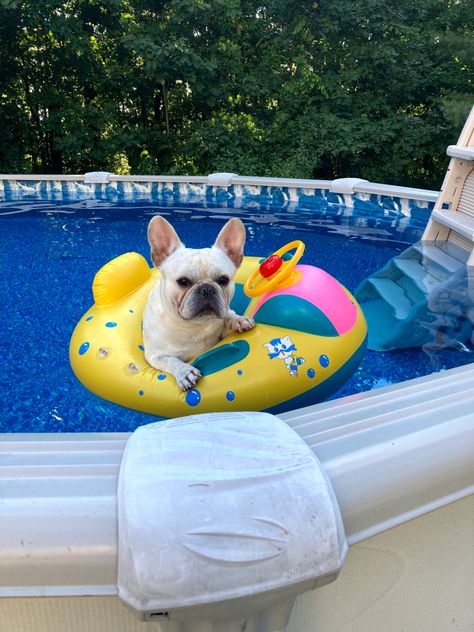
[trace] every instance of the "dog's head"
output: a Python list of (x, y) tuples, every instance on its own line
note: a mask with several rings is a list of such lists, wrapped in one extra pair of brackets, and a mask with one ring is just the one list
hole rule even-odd
[(150, 221), (148, 229), (148, 239), (150, 244), (152, 261), (161, 272), (160, 292), (162, 300), (183, 320), (218, 318), (222, 319), (226, 317), (229, 304), (234, 294), (234, 275), (242, 260), (246, 234), (242, 221), (236, 218), (228, 221), (220, 232), (213, 246), (209, 248), (197, 249), (186, 248), (169, 222), (162, 217), (157, 215)]

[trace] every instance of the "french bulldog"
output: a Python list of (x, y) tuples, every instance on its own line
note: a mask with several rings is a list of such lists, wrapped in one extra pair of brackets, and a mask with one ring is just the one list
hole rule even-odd
[(256, 325), (253, 319), (237, 315), (229, 306), (235, 290), (234, 276), (242, 261), (246, 235), (243, 223), (237, 218), (230, 219), (222, 229), (212, 247), (200, 249), (186, 248), (169, 222), (158, 215), (153, 217), (148, 226), (148, 236), (153, 264), (159, 269), (161, 277), (150, 293), (143, 315), (143, 336), (146, 361), (154, 368), (172, 374), (183, 391), (193, 388), (202, 376), (199, 370), (188, 363), (190, 359), (206, 351), (231, 332), (242, 332), (250, 330)]

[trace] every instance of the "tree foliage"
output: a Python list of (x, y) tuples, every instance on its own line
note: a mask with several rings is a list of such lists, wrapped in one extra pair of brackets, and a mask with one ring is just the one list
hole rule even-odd
[(263, 4), (241, 0), (0, 0), (0, 171), (74, 173), (103, 169), (124, 173), (208, 173), (214, 171), (231, 171), (243, 174), (317, 178), (357, 176), (376, 181), (439, 188), (446, 165), (445, 147), (456, 140), (474, 98), (474, 5), (471, 0), (319, 0), (269, 0)]

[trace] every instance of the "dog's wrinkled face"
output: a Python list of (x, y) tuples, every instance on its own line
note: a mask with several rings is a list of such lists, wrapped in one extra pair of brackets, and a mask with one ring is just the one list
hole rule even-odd
[(148, 231), (152, 260), (161, 273), (160, 292), (162, 299), (173, 312), (184, 320), (219, 318), (225, 319), (234, 290), (233, 278), (243, 256), (243, 248), (245, 241), (245, 230), (241, 221), (233, 218), (224, 226), (212, 248), (194, 249), (187, 248), (182, 244), (172, 226), (163, 217), (155, 216), (150, 223)]
[(231, 260), (221, 250), (211, 248), (200, 250), (187, 249), (183, 247), (176, 251), (161, 265), (160, 270), (162, 274), (164, 292), (167, 299), (181, 318), (187, 320), (210, 317), (225, 318), (230, 301), (233, 297), (234, 289), (233, 277), (236, 269)]

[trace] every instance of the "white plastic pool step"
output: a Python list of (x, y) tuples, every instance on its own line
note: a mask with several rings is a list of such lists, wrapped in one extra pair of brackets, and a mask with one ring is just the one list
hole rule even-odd
[(472, 335), (472, 308), (474, 304), (474, 292), (470, 284), (469, 270), (463, 262), (460, 249), (451, 246), (450, 251), (455, 249), (458, 259), (451, 256), (432, 243), (419, 242), (392, 259), (385, 266), (363, 281), (354, 293), (363, 310), (368, 324), (368, 348), (374, 350), (387, 350), (420, 346), (433, 343), (456, 347), (467, 342)]
[(423, 241), (433, 241), (440, 244), (444, 242), (451, 242), (465, 249), (468, 254), (468, 265), (474, 266), (474, 107), (473, 107), (461, 133), (457, 144), (447, 147), (447, 153), (451, 158), (442, 188), (423, 236)]
[(426, 269), (419, 260), (404, 258), (395, 258), (393, 261), (394, 265), (402, 272), (406, 279), (409, 279), (413, 285), (417, 289), (422, 293), (428, 292), (439, 283), (440, 279), (434, 276), (433, 272), (428, 273)]
[[(340, 505), (348, 541), (352, 543), (474, 492), (474, 395), (474, 364), (464, 367), (285, 414), (281, 416), (306, 440), (328, 473)], [(129, 434), (109, 435), (80, 434), (60, 435), (0, 435), (0, 596), (87, 595), (117, 594), (117, 485), (119, 465)]]
[(395, 317), (400, 320), (404, 319), (408, 316), (412, 303), (407, 296), (403, 288), (396, 284), (392, 279), (386, 278), (380, 278), (372, 277), (369, 281), (373, 286), (381, 298), (391, 305), (395, 313)]
[(432, 210), (431, 218), (441, 224), (455, 231), (462, 236), (470, 241), (474, 241), (474, 218), (464, 213), (458, 211), (440, 210)]
[[(455, 272), (465, 265), (464, 263), (458, 259), (451, 256), (438, 247), (434, 243), (424, 242), (419, 242), (412, 247), (421, 254), (422, 261), (428, 261), (433, 272), (433, 275), (442, 278), (450, 274)], [(437, 266), (440, 269), (441, 275), (436, 273)]]
[(457, 145), (449, 145), (446, 152), (448, 156), (462, 160), (474, 161), (474, 147), (469, 147)]

